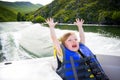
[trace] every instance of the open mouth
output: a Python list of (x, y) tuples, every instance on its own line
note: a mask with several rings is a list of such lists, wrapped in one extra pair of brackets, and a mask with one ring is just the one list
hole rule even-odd
[(76, 48), (78, 46), (76, 45), (72, 45), (73, 48)]

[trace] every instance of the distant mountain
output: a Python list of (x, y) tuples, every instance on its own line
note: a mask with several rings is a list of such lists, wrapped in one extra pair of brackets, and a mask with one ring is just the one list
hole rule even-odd
[(37, 16), (41, 16), (45, 18), (52, 17), (56, 19), (54, 20), (56, 20), (63, 23), (63, 22), (68, 23), (72, 23), (75, 19), (76, 18), (82, 18), (84, 19), (86, 23), (103, 24), (120, 24), (120, 0), (54, 0), (53, 2), (48, 5), (44, 6), (40, 8), (36, 11), (35, 10), (34, 14), (37, 18)]
[(16, 12), (27, 13), (34, 11), (43, 6), (40, 4), (33, 4), (29, 2), (8, 2), (0, 1), (0, 5), (9, 9), (16, 11)]
[(16, 21), (17, 20), (16, 17), (17, 19), (17, 14), (20, 13), (21, 15), (35, 11), (39, 8), (43, 6), (40, 4), (33, 4), (29, 2), (10, 2), (0, 1), (0, 21)]
[(1, 22), (5, 21), (3, 22), (10, 21), (16, 21), (16, 16), (15, 12), (12, 11), (8, 9), (7, 8), (0, 5), (0, 22)]

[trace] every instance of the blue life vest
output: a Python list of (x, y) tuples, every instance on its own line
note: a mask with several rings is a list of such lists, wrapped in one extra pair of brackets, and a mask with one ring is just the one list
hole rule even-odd
[[(63, 61), (62, 63), (59, 60), (57, 57), (58, 61), (58, 63), (60, 63), (62, 64), (59, 64), (57, 65), (59, 66), (58, 69), (56, 71), (63, 79), (64, 80), (108, 80), (108, 78), (105, 74), (99, 63), (94, 55), (90, 50), (90, 49), (83, 44), (80, 43), (79, 45), (80, 49), (79, 47), (80, 54), (76, 52), (72, 51), (68, 49), (62, 45), (63, 57)], [(100, 72), (99, 73), (99, 74), (96, 73)]]

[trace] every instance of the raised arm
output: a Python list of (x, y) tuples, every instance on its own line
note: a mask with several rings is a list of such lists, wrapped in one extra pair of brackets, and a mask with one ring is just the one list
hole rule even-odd
[(49, 18), (45, 20), (48, 25), (49, 25), (50, 29), (50, 34), (54, 45), (59, 55), (62, 55), (62, 51), (60, 47), (60, 43), (56, 36), (54, 28), (56, 26), (57, 22), (53, 22), (55, 21), (51, 18)]
[(75, 21), (74, 24), (77, 25), (79, 33), (80, 38), (80, 42), (84, 44), (85, 44), (85, 38), (84, 31), (82, 25), (83, 27), (84, 20), (82, 19), (76, 19), (76, 23)]

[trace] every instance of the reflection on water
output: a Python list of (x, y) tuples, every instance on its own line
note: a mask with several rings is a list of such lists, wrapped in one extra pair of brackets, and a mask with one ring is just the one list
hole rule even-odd
[(115, 37), (120, 38), (120, 25), (119, 27), (109, 26), (107, 27), (101, 27), (101, 29), (99, 29), (99, 32), (104, 35), (110, 37)]
[[(49, 28), (47, 27), (42, 27), (44, 26), (37, 23), (38, 24), (33, 24), (30, 22), (3, 22), (5, 23), (0, 23), (0, 57), (0, 61), (18, 60), (26, 59), (37, 58), (41, 57), (52, 56), (53, 54), (53, 44), (51, 40), (49, 32)], [(119, 50), (120, 44), (120, 39), (115, 37), (109, 37), (111, 36), (106, 37), (102, 34), (100, 34), (104, 32), (106, 35), (107, 30), (103, 29), (105, 27), (93, 26), (84, 26), (86, 39), (86, 45), (92, 50), (94, 54), (98, 54), (111, 55), (120, 56), (120, 48)], [(75, 32), (77, 35), (78, 36), (79, 36), (77, 31), (77, 27), (73, 26), (67, 26), (63, 25), (61, 26), (57, 26), (57, 28), (60, 28), (65, 30), (55, 29), (58, 38), (64, 34), (65, 33), (71, 31)], [(112, 29), (114, 33), (115, 32), (115, 28), (111, 28), (111, 30), (107, 29), (112, 32), (109, 33), (114, 34), (112, 31)], [(116, 35), (118, 35), (119, 31), (118, 27), (117, 29), (116, 27)], [(66, 30), (69, 29), (71, 30)]]
[[(87, 25), (82, 26), (84, 27), (84, 31), (86, 32), (90, 32), (99, 33), (103, 35), (103, 36), (112, 37), (119, 37), (120, 39), (120, 26), (109, 26), (95, 25), (97, 26), (93, 25), (94, 26), (90, 25), (90, 26)], [(77, 30), (77, 27), (74, 25), (58, 25), (57, 28), (63, 29), (76, 30)]]

